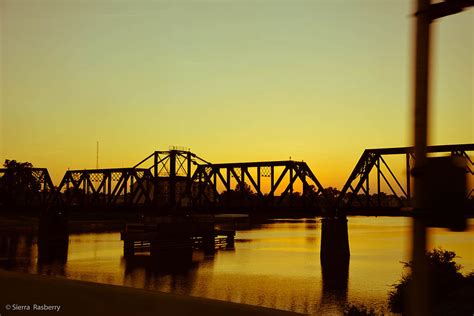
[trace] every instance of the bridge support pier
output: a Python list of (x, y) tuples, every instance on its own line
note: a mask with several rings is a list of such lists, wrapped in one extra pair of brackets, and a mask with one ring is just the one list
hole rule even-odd
[(320, 258), (323, 284), (322, 299), (322, 305), (326, 304), (336, 299), (342, 302), (347, 302), (347, 296), (350, 253), (348, 235), (347, 217), (328, 217), (322, 219), (321, 244)]
[(322, 277), (323, 284), (322, 289), (321, 305), (331, 304), (335, 299), (343, 303), (347, 302), (347, 297), (349, 270), (350, 253), (348, 235), (347, 219), (344, 215), (343, 217), (328, 217), (322, 219), (321, 244), (320, 256)]
[(68, 219), (64, 211), (60, 212), (54, 207), (42, 213), (39, 222), (38, 247), (38, 263), (39, 265), (57, 262), (65, 264), (67, 260), (69, 238), (69, 230)]
[(320, 253), (320, 257), (322, 265), (327, 265), (325, 264), (333, 265), (338, 262), (348, 262), (350, 257), (350, 252), (348, 234), (347, 218), (345, 217), (332, 217), (322, 218), (321, 244)]

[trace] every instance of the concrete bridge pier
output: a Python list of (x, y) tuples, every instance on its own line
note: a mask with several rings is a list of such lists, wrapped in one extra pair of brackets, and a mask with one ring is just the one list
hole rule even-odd
[(348, 236), (347, 218), (345, 217), (328, 217), (322, 219), (321, 246), (320, 256), (322, 277), (323, 284), (321, 305), (330, 304), (335, 300), (344, 303), (347, 301), (347, 295), (349, 271), (350, 252)]
[(69, 230), (68, 219), (65, 210), (58, 211), (58, 208), (53, 208), (44, 212), (43, 212), (39, 222), (38, 247), (38, 263), (41, 264), (45, 263), (46, 264), (56, 262), (65, 264), (67, 260), (69, 238)]
[(338, 262), (348, 262), (350, 257), (350, 252), (348, 234), (347, 218), (344, 216), (340, 217), (330, 217), (322, 218), (321, 244), (320, 253), (321, 264), (324, 266), (328, 264), (333, 265)]

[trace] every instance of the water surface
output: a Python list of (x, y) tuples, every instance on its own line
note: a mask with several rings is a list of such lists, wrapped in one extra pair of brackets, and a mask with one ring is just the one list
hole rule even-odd
[[(0, 238), (0, 267), (13, 270), (50, 275), (58, 275), (73, 279), (128, 286), (276, 308), (311, 314), (339, 314), (346, 303), (356, 303), (381, 307), (385, 305), (390, 286), (400, 278), (402, 271), (401, 261), (408, 261), (410, 256), (411, 219), (398, 217), (350, 217), (348, 222), (351, 256), (349, 265), (341, 268), (335, 275), (322, 272), (319, 255), (320, 247), (321, 223), (319, 219), (285, 220), (276, 220), (270, 223), (255, 226), (248, 230), (237, 231), (234, 249), (221, 249), (212, 254), (194, 250), (192, 263), (165, 267), (155, 262), (146, 254), (139, 254), (131, 258), (123, 258), (123, 244), (118, 233), (101, 233), (70, 235), (68, 247), (64, 254), (45, 260), (40, 258), (36, 239), (30, 236), (4, 236)], [(442, 229), (430, 229), (430, 247), (442, 247), (456, 252), (459, 257), (457, 261), (462, 264), (464, 273), (474, 271), (474, 220), (470, 220), (468, 232), (455, 233)]]

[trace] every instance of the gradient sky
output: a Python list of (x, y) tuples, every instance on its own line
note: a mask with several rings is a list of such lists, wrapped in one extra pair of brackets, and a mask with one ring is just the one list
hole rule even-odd
[[(412, 145), (411, 113), (412, 101), (412, 0), (350, 1), (242, 1), (234, 0), (206, 1), (32, 0), (1, 0), (1, 66), (0, 158), (32, 162), (35, 166), (48, 168), (56, 185), (67, 168), (95, 168), (96, 141), (100, 141), (100, 167), (129, 167), (155, 150), (165, 150), (170, 145), (184, 146), (211, 162), (295, 159), (306, 161), (324, 185), (341, 187), (365, 148), (404, 146)], [(474, 141), (474, 49), (474, 9), (441, 20), (434, 24), (432, 106), (430, 144), (470, 143)]]

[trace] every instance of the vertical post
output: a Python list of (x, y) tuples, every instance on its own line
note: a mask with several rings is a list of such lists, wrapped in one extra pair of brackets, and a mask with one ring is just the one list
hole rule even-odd
[(227, 192), (227, 207), (230, 208), (231, 198), (231, 174), (230, 167), (227, 167), (226, 170), (226, 178), (227, 184), (226, 188)]
[(87, 179), (87, 175), (84, 170), (83, 178), (82, 181), (83, 179), (84, 196), (84, 204), (87, 205), (88, 205), (88, 200), (89, 190), (88, 183), (86, 179)]
[(414, 177), (415, 209), (416, 213), (413, 219), (412, 251), (413, 265), (413, 290), (410, 296), (409, 315), (429, 315), (429, 287), (428, 283), (429, 279), (426, 259), (425, 255), (427, 242), (426, 237), (426, 220), (418, 212), (423, 211), (426, 192), (425, 178), (423, 175), (423, 169), (426, 164), (426, 156), (428, 121), (429, 72), (430, 26), (430, 18), (428, 12), (431, 4), (431, 0), (417, 0), (415, 60), (414, 123), (415, 161), (415, 170), (419, 171)]
[(153, 169), (154, 177), (157, 178), (158, 176), (158, 154), (155, 150), (154, 155), (154, 164)]
[(191, 153), (192, 152), (188, 151), (187, 156), (187, 177), (188, 181), (190, 181), (192, 174), (192, 158)]
[(106, 193), (107, 197), (107, 203), (110, 203), (112, 198), (111, 196), (112, 190), (112, 174), (110, 171), (107, 175), (107, 179), (108, 181), (107, 186), (107, 190), (108, 192)]
[(159, 191), (158, 174), (158, 164), (159, 158), (158, 153), (156, 150), (154, 153), (153, 178), (153, 182), (152, 180), (153, 186), (153, 196), (152, 200), (154, 205), (158, 205), (158, 195)]
[(377, 165), (377, 190), (378, 206), (380, 209), (381, 205), (381, 200), (380, 193), (381, 195), (380, 186), (380, 155), (377, 159), (376, 163)]
[(410, 164), (410, 155), (408, 152), (406, 155), (406, 179), (407, 205), (405, 206), (411, 206), (411, 190), (410, 173), (411, 169)]
[(274, 197), (274, 179), (275, 181), (274, 172), (274, 167), (273, 165), (269, 168), (271, 168), (271, 172), (270, 173), (271, 177), (271, 181), (270, 196), (270, 203), (273, 207)]
[(190, 197), (192, 196), (191, 192), (192, 184), (192, 155), (190, 151), (190, 149), (188, 149), (187, 156), (187, 173), (186, 190), (186, 194), (190, 195), (188, 196)]
[(244, 199), (245, 197), (244, 193), (245, 183), (245, 172), (244, 172), (246, 168), (247, 167), (242, 167), (240, 168), (241, 180), (241, 198)]
[(293, 171), (294, 165), (290, 167), (289, 179), (290, 183), (290, 194), (289, 198), (290, 206), (291, 207), (293, 203), (293, 181), (292, 183), (293, 175)]
[(169, 196), (169, 207), (174, 208), (176, 200), (175, 184), (176, 182), (176, 151), (174, 150), (170, 150), (169, 153), (169, 162), (170, 166), (169, 171), (169, 192), (168, 190)]
[(106, 188), (107, 180), (105, 171), (102, 175), (102, 187), (101, 191), (98, 192), (100, 197), (100, 193), (102, 193), (102, 200), (105, 205), (106, 203)]
[(261, 190), (261, 168), (259, 165), (257, 168), (257, 187), (260, 192)]

